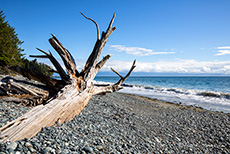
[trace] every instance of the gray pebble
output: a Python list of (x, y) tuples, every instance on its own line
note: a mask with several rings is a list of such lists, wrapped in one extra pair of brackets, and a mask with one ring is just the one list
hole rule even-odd
[(11, 148), (8, 149), (9, 154), (14, 154), (14, 150)]
[(84, 151), (88, 153), (93, 153), (94, 151), (92, 150), (94, 149), (88, 146), (87, 146), (83, 148)]
[(43, 154), (47, 154), (50, 153), (46, 150), (44, 149), (40, 152)]
[(30, 152), (34, 152), (35, 151), (32, 147), (28, 147), (28, 148)]
[(32, 147), (32, 144), (30, 142), (26, 142), (25, 145), (27, 147)]
[(10, 143), (9, 145), (7, 145), (6, 149), (10, 149), (15, 150), (17, 148), (18, 144), (15, 142)]

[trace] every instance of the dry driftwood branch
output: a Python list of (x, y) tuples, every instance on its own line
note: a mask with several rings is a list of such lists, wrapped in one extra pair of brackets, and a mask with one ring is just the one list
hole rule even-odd
[(69, 75), (75, 76), (79, 76), (79, 74), (76, 68), (76, 66), (73, 58), (72, 57), (72, 56), (68, 51), (58, 40), (54, 35), (52, 35), (53, 37), (49, 39), (49, 41), (52, 46), (58, 53), (62, 59), (66, 68), (67, 71)]
[[(69, 77), (67, 75), (64, 70), (59, 63), (53, 56), (50, 51), (49, 53), (48, 53), (38, 48), (36, 49), (43, 53), (45, 54), (45, 56), (44, 54), (45, 58), (49, 58), (49, 59), (56, 69), (60, 76), (63, 81), (68, 81)], [(44, 57), (40, 57), (31, 55), (29, 56), (32, 57), (42, 58)]]
[(93, 49), (84, 67), (80, 73), (77, 71), (73, 56), (71, 54), (60, 42), (53, 34), (49, 41), (52, 46), (61, 57), (66, 67), (66, 72), (64, 70), (55, 58), (51, 54), (39, 49), (39, 51), (46, 55), (30, 56), (37, 58), (49, 58), (59, 74), (62, 80), (56, 80), (50, 77), (43, 75), (32, 68), (28, 69), (24, 69), (19, 67), (14, 67), (14, 69), (23, 75), (30, 79), (34, 79), (43, 83), (55, 94), (49, 99), (45, 105), (39, 105), (37, 106), (27, 113), (19, 118), (8, 123), (0, 129), (1, 133), (0, 142), (4, 142), (8, 140), (14, 141), (25, 138), (30, 138), (37, 134), (41, 129), (42, 127), (46, 127), (54, 125), (57, 122), (61, 123), (66, 122), (72, 119), (81, 112), (93, 95), (100, 94), (108, 93), (116, 91), (122, 88), (121, 84), (126, 80), (131, 73), (135, 67), (135, 60), (130, 70), (125, 77), (122, 77), (117, 71), (113, 70), (113, 71), (120, 76), (120, 80), (116, 83), (112, 85), (108, 85), (101, 87), (93, 85), (92, 81), (96, 75), (105, 64), (110, 57), (110, 55), (104, 56), (100, 62), (99, 59), (103, 48), (107, 42), (108, 38), (116, 28), (112, 27), (115, 17), (115, 12), (112, 18), (106, 31), (107, 32), (103, 32), (100, 38), (99, 31), (99, 26), (93, 19), (89, 18), (82, 13), (81, 13), (85, 18), (94, 22), (97, 28), (97, 40)]
[(25, 77), (31, 80), (32, 79), (33, 79), (40, 82), (45, 84), (49, 89), (55, 92), (56, 92), (61, 88), (59, 87), (63, 87), (65, 84), (63, 80), (58, 80), (51, 78), (53, 77), (47, 76), (37, 70), (33, 69), (33, 67), (29, 68), (31, 69), (27, 69), (17, 66), (13, 66), (11, 67), (10, 68), (10, 69), (15, 71), (19, 73)]
[(119, 90), (123, 88), (122, 86), (121, 86), (124, 81), (128, 78), (133, 70), (136, 66), (135, 67), (136, 60), (134, 60), (134, 61), (131, 68), (130, 69), (130, 70), (125, 77), (122, 77), (119, 72), (118, 72), (113, 69), (112, 69), (120, 78), (120, 80), (116, 83), (115, 84), (102, 87), (100, 86), (101, 87), (95, 86), (94, 89), (93, 94), (96, 95), (100, 94), (111, 93)]
[(87, 17), (81, 12), (80, 12), (86, 19), (90, 20), (96, 25), (97, 31), (97, 38), (99, 41), (100, 37), (100, 32), (99, 27), (97, 23), (98, 22), (96, 22), (92, 19)]
[(115, 27), (111, 28), (114, 21), (115, 17), (116, 14), (114, 13), (112, 20), (111, 20), (107, 30), (105, 34), (103, 31), (101, 38), (96, 41), (94, 48), (85, 65), (85, 66), (81, 72), (81, 75), (85, 77), (83, 78), (87, 81), (92, 82), (92, 81), (96, 75), (97, 71), (96, 73), (95, 68), (101, 54), (102, 50), (106, 43), (108, 38), (111, 34), (116, 28)]

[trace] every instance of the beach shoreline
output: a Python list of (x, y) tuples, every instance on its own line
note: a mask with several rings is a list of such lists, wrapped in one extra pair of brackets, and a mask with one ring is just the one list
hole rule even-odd
[[(116, 93), (107, 94), (103, 96), (94, 96), (80, 114), (69, 122), (42, 129), (36, 136), (31, 139), (26, 139), (16, 142), (17, 146), (13, 151), (18, 151), (40, 153), (50, 152), (51, 153), (85, 153), (89, 152), (96, 153), (199, 153), (230, 153), (230, 139), (229, 135), (230, 129), (230, 115), (222, 112), (210, 111), (200, 108), (170, 103), (137, 95), (114, 92)], [(12, 117), (12, 115), (19, 115), (19, 113), (15, 114), (17, 109), (24, 112), (24, 107), (19, 106), (12, 108), (16, 104), (12, 103), (7, 105), (6, 102), (1, 102), (1, 115), (6, 120), (9, 116), (11, 120), (17, 116)], [(1, 144), (3, 151), (6, 150), (7, 144)], [(3, 114), (7, 110), (8, 115)], [(2, 104), (7, 106), (3, 109)], [(25, 110), (30, 110), (26, 106)], [(31, 146), (27, 148), (26, 144)]]
[(125, 93), (122, 92), (122, 93), (118, 91), (117, 93), (121, 94), (121, 95), (123, 94), (124, 95), (133, 97), (139, 100), (140, 99), (149, 100), (149, 102), (159, 105), (160, 107), (167, 108), (167, 107), (170, 108), (180, 109), (191, 110), (198, 112), (202, 112), (202, 111), (211, 113), (216, 114), (221, 114), (230, 116), (230, 113), (226, 113), (222, 111), (209, 110), (198, 106), (182, 104), (183, 103), (176, 103), (168, 101), (161, 100), (154, 98), (152, 98), (148, 97), (135, 94)]

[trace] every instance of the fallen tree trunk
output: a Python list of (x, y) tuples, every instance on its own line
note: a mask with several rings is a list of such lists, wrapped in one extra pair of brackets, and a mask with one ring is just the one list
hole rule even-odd
[[(80, 74), (76, 68), (76, 65), (72, 56), (69, 51), (65, 48), (55, 36), (49, 39), (49, 42), (61, 57), (63, 61), (66, 68), (66, 73), (64, 70), (55, 58), (51, 54), (39, 49), (37, 49), (46, 55), (32, 56), (30, 57), (45, 58), (49, 58), (53, 64), (56, 69), (55, 72), (58, 72), (62, 80), (57, 80), (50, 77), (44, 75), (37, 71), (32, 68), (26, 71), (22, 68), (18, 67), (13, 67), (14, 70), (29, 78), (32, 78), (39, 81), (43, 83), (50, 89), (52, 94), (47, 100), (47, 104), (43, 105), (39, 105), (34, 108), (30, 111), (17, 119), (12, 121), (8, 123), (0, 129), (1, 133), (0, 142), (4, 142), (8, 140), (12, 141), (16, 141), (25, 138), (30, 138), (37, 134), (43, 127), (48, 127), (54, 125), (56, 122), (61, 123), (69, 121), (81, 112), (93, 95), (109, 93), (116, 91), (122, 88), (121, 84), (127, 79), (135, 67), (135, 60), (130, 70), (124, 78), (116, 71), (112, 69), (116, 74), (120, 76), (120, 80), (116, 83), (112, 85), (100, 86), (93, 85), (92, 81), (96, 75), (107, 61), (110, 57), (110, 55), (104, 56), (100, 62), (99, 60), (102, 50), (106, 43), (108, 38), (115, 29), (112, 25), (115, 17), (115, 13), (110, 23), (106, 32), (102, 32), (101, 38), (98, 25), (93, 19), (87, 17), (82, 13), (81, 13), (85, 18), (92, 21), (96, 25), (97, 29), (97, 40), (95, 44), (94, 48), (85, 65)], [(26, 91), (32, 95), (37, 94), (30, 91)]]

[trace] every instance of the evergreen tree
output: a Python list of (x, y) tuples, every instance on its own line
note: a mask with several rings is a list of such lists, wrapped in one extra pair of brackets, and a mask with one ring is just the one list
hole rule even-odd
[(23, 62), (22, 67), (26, 69), (31, 69), (29, 68), (33, 67), (33, 69), (38, 71), (45, 75), (50, 76), (54, 75), (53, 74), (53, 72), (49, 71), (53, 69), (48, 65), (43, 63), (41, 63), (36, 61), (36, 59), (31, 61), (30, 61), (27, 59), (23, 60)]
[(0, 66), (3, 67), (15, 65), (21, 65), (23, 59), (22, 58), (23, 54), (21, 52), (24, 50), (20, 48), (20, 46), (23, 42), (24, 41), (20, 41), (19, 38), (18, 38), (14, 28), (9, 25), (8, 21), (5, 21), (5, 17), (3, 11), (0, 10)]
[(38, 63), (35, 61), (28, 61), (30, 60), (24, 58), (22, 53), (21, 52), (25, 50), (23, 49), (21, 49), (20, 46), (23, 42), (24, 41), (20, 41), (15, 31), (15, 28), (11, 27), (8, 22), (9, 21), (5, 21), (5, 17), (3, 11), (0, 10), (0, 72), (3, 73), (7, 73), (10, 71), (6, 68), (9, 66), (13, 66), (18, 65), (25, 68), (29, 69), (33, 65), (35, 69), (41, 72), (46, 75), (50, 75), (50, 77), (53, 73), (49, 71), (51, 68), (51, 67), (43, 63)]

